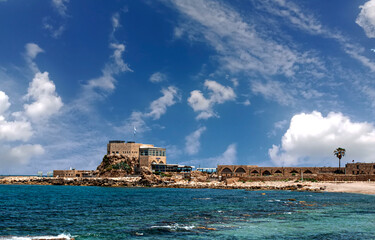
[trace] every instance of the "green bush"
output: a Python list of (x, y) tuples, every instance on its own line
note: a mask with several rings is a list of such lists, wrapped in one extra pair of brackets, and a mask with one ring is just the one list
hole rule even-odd
[(131, 168), (128, 164), (124, 162), (119, 162), (121, 163), (114, 164), (112, 165), (113, 169), (120, 170), (125, 170), (127, 172), (131, 172)]

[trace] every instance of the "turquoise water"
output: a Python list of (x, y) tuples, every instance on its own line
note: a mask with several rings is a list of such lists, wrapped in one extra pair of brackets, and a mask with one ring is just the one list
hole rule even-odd
[[(276, 239), (375, 239), (375, 196), (355, 194), (320, 193), (278, 191), (256, 191), (205, 189), (164, 189), (142, 188), (121, 188), (64, 186), (0, 185), (0, 236), (56, 236), (61, 234), (72, 235), (76, 240), (87, 239)], [(297, 199), (292, 201), (287, 199)]]

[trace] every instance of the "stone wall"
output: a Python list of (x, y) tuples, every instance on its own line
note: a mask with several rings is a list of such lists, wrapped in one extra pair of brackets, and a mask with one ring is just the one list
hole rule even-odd
[(304, 179), (322, 181), (362, 181), (375, 180), (375, 163), (351, 163), (346, 165), (346, 167), (341, 169), (333, 167), (260, 167), (252, 165), (218, 165), (217, 170), (218, 175), (223, 179), (234, 178), (238, 178), (244, 181), (270, 181), (293, 180), (299, 180)]

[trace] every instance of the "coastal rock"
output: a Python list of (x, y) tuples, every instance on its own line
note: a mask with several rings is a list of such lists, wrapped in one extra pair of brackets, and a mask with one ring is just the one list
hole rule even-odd
[(133, 157), (133, 158), (123, 155), (105, 155), (101, 163), (97, 168), (100, 177), (122, 177), (133, 174), (135, 173), (135, 169), (137, 165), (137, 159)]
[(149, 175), (153, 174), (151, 170), (147, 167), (146, 166), (142, 166), (140, 169), (141, 174), (144, 175)]
[(228, 185), (232, 185), (238, 182), (239, 180), (239, 178), (229, 178), (225, 180), (225, 184)]

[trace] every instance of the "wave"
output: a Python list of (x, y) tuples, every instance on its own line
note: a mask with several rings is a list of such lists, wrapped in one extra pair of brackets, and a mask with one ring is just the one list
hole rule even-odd
[(190, 226), (186, 225), (180, 225), (176, 223), (176, 224), (171, 225), (157, 226), (151, 226), (151, 229), (167, 229), (171, 231), (186, 230), (188, 231), (193, 229), (196, 227), (193, 225)]
[(74, 238), (69, 234), (60, 234), (56, 236), (47, 235), (45, 236), (0, 236), (0, 240), (74, 240)]

